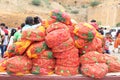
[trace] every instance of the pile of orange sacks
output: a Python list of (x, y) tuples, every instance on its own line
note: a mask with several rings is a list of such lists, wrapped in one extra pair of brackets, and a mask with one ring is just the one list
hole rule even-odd
[(120, 72), (120, 62), (118, 62), (118, 59), (112, 56), (106, 54), (102, 54), (103, 52), (103, 37), (97, 32), (93, 26), (87, 23), (80, 23), (76, 25), (73, 26), (71, 19), (69, 15), (59, 10), (53, 10), (50, 15), (51, 19), (47, 21), (49, 22), (43, 21), (42, 24), (43, 26), (38, 27), (40, 28), (34, 29), (29, 29), (22, 32), (22, 37), (20, 41), (16, 42), (10, 46), (7, 50), (4, 55), (5, 59), (1, 60), (0, 67), (0, 72), (6, 71), (8, 74), (13, 75), (22, 75), (32, 73), (32, 74), (41, 75), (48, 75), (55, 74), (65, 76), (71, 76), (76, 75), (82, 72), (83, 75), (88, 76), (94, 78), (102, 78), (109, 72)]

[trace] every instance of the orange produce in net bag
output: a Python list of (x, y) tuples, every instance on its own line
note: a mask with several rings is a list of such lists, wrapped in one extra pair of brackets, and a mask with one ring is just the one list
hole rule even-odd
[(66, 24), (71, 24), (71, 20), (70, 15), (67, 14), (67, 13), (57, 9), (52, 11), (51, 10), (50, 17), (52, 18), (59, 22), (62, 22)]
[(46, 30), (46, 32), (47, 34), (55, 30), (62, 29), (69, 30), (67, 26), (64, 24), (60, 22), (58, 22), (51, 24)]
[(47, 35), (45, 38), (46, 44), (47, 42), (48, 47), (52, 48), (59, 45), (60, 44), (68, 40), (70, 36), (70, 33), (67, 33), (69, 32), (64, 29), (60, 29), (58, 30), (53, 31), (48, 34)]
[(42, 27), (43, 25), (46, 29), (47, 28), (52, 24), (56, 22), (56, 20), (54, 19), (49, 19), (47, 20), (48, 19), (42, 21)]
[(28, 57), (24, 56), (15, 56), (11, 58), (7, 61), (7, 73), (11, 75), (22, 75), (30, 73), (30, 71), (32, 68), (32, 62)]
[[(68, 58), (69, 56), (71, 56), (71, 54), (74, 54), (74, 55), (72, 55), (72, 56), (74, 56), (74, 57), (78, 57), (78, 49), (75, 47), (72, 48), (72, 49), (63, 52), (57, 52), (57, 53), (55, 53), (53, 55), (55, 58), (60, 58), (60, 59)], [(75, 54), (74, 53), (75, 53)], [(77, 54), (76, 53), (77, 53)]]
[(53, 56), (53, 52), (50, 50), (46, 50), (42, 52), (43, 53), (38, 54), (39, 58), (50, 59), (55, 58)]
[(74, 43), (72, 38), (69, 38), (68, 40), (62, 43), (57, 46), (53, 47), (52, 50), (54, 52), (61, 52), (69, 50), (73, 48), (74, 47)]
[(79, 23), (79, 24), (75, 26), (74, 33), (81, 38), (88, 41), (92, 41), (94, 38), (96, 34), (96, 30), (92, 27), (89, 27), (89, 25), (85, 25), (88, 23)]
[(81, 48), (83, 52), (81, 53), (86, 53), (92, 51), (97, 51), (101, 53), (103, 53), (102, 44), (102, 43), (101, 39), (100, 39), (96, 37), (95, 37), (92, 42), (86, 43), (85, 42), (84, 47)]
[(55, 66), (55, 60), (53, 59), (49, 59), (37, 58), (39, 59), (34, 59), (32, 60), (33, 62), (32, 74), (46, 75), (48, 75), (53, 74)]
[(107, 74), (108, 70), (108, 66), (104, 63), (95, 63), (93, 64), (83, 64), (81, 68), (82, 73), (87, 76), (94, 78), (102, 78)]
[(105, 63), (106, 61), (106, 60), (103, 54), (99, 53), (95, 51), (90, 51), (92, 52), (89, 52), (85, 54), (80, 57), (80, 63), (82, 64), (86, 64), (97, 63), (95, 62), (100, 63)]
[(46, 59), (39, 58), (35, 59), (32, 59), (33, 65), (34, 66), (40, 66), (42, 68), (50, 69), (54, 69), (55, 67), (55, 60), (53, 59)]
[(52, 69), (41, 68), (40, 66), (33, 66), (31, 73), (33, 74), (40, 75), (52, 75), (54, 72), (54, 70)]
[(31, 29), (22, 31), (22, 39), (27, 39), (33, 41), (43, 41), (45, 38), (45, 31), (44, 27), (41, 26), (40, 28), (36, 29)]
[(0, 72), (5, 72), (7, 67), (7, 61), (8, 59), (7, 58), (5, 59), (0, 60)]
[(57, 65), (55, 68), (55, 72), (57, 75), (68, 76), (77, 75), (79, 72), (78, 67), (66, 67)]
[(41, 41), (43, 42), (36, 42), (32, 44), (31, 45), (27, 50), (26, 53), (29, 58), (38, 58), (39, 53), (40, 54), (48, 48), (45, 42), (46, 41)]
[[(78, 50), (76, 48), (73, 48), (72, 50), (69, 51), (67, 51), (71, 53), (67, 54), (68, 56), (66, 58), (62, 58), (62, 59), (58, 58), (56, 59), (56, 63), (57, 65), (65, 66), (65, 67), (76, 67), (79, 66), (79, 63), (81, 63), (79, 62), (79, 55), (78, 55)], [(62, 55), (63, 57), (64, 55)], [(71, 51), (71, 52), (70, 51)], [(57, 53), (56, 53), (57, 54)]]
[(32, 42), (28, 40), (21, 40), (17, 42), (16, 42), (9, 46), (7, 50), (4, 55), (4, 57), (11, 57), (16, 55), (20, 55), (24, 54), (24, 53), (28, 47), (29, 47)]

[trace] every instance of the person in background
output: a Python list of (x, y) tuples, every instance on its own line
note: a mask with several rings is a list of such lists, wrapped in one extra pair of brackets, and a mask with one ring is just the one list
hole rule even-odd
[(107, 32), (108, 34), (109, 32), (110, 31), (106, 28), (103, 29), (104, 35), (105, 38)]
[(98, 29), (99, 33), (101, 33), (102, 36), (104, 34), (102, 26), (100, 29), (99, 27), (99, 31)]
[(90, 23), (97, 31), (99, 30), (98, 25), (96, 22), (96, 20), (91, 20)]
[(5, 35), (3, 42), (3, 55), (6, 50), (9, 42), (9, 38), (8, 31), (7, 29), (4, 29)]
[(36, 16), (35, 18), (34, 16), (34, 25), (39, 26), (41, 26), (42, 21), (40, 17)]
[(19, 41), (22, 35), (21, 32), (22, 34), (22, 29), (25, 25), (23, 22), (21, 25), (21, 28), (19, 29), (18, 30), (14, 35), (14, 39), (13, 37), (14, 42)]
[(11, 31), (9, 43), (7, 48), (11, 45), (12, 45), (14, 41), (13, 42), (14, 35), (17, 31), (17, 30), (13, 28), (12, 30), (11, 28)]
[(116, 38), (114, 44), (114, 48), (113, 52), (115, 52), (115, 51), (118, 47), (118, 53), (120, 53), (120, 30), (118, 30), (118, 32), (116, 34)]
[(3, 50), (3, 41), (5, 37), (5, 34), (3, 30), (2, 30), (4, 25), (6, 24), (2, 23), (0, 25), (0, 48), (1, 52), (1, 56), (2, 58), (4, 53)]
[(111, 37), (111, 34), (110, 33), (106, 33), (105, 38), (105, 46), (104, 47), (105, 53), (110, 54), (110, 52), (109, 47), (112, 41), (113, 41)]

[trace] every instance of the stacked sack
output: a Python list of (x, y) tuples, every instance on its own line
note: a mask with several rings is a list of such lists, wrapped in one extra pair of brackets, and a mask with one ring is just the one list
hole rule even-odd
[(54, 23), (48, 27), (46, 31), (47, 35), (45, 38), (45, 40), (48, 46), (49, 47), (51, 48), (53, 53), (54, 53), (54, 57), (57, 58), (56, 61), (55, 73), (59, 75), (67, 76), (74, 75), (78, 74), (79, 60), (78, 50), (79, 49), (75, 48), (73, 40), (70, 35), (69, 30), (65, 24), (58, 22), (56, 23)]
[(56, 20), (57, 22), (61, 22), (67, 25), (70, 25), (71, 23), (71, 17), (65, 12), (57, 9), (52, 11), (51, 10), (50, 16), (51, 18)]
[(42, 75), (46, 75), (53, 74), (54, 72), (55, 64), (55, 60), (53, 59), (51, 49), (50, 51), (45, 41), (45, 30), (41, 25), (41, 27), (35, 30), (30, 29), (22, 32), (23, 36), (21, 37), (24, 39), (28, 39), (32, 41), (34, 41), (29, 47), (26, 52), (27, 56), (32, 59), (33, 65), (31, 73), (34, 74)]
[(28, 58), (25, 54), (26, 51), (29, 46), (31, 45), (32, 41), (24, 39), (23, 39), (19, 41), (14, 43), (8, 47), (7, 51), (4, 53), (5, 60), (1, 63), (0, 67), (1, 66), (0, 70), (3, 69), (9, 74), (12, 75), (22, 75), (30, 73), (30, 71), (32, 68), (32, 63), (31, 59)]
[[(53, 59), (51, 50), (48, 50), (48, 48), (45, 42), (45, 28), (41, 26), (42, 27), (40, 27), (36, 29), (30, 29), (22, 31), (22, 36), (20, 41), (16, 42), (9, 47), (5, 54), (5, 58), (6, 57), (10, 58), (8, 59), (6, 64), (7, 70), (8, 73), (10, 74), (17, 75), (21, 75), (26, 74), (31, 72), (37, 74), (46, 75), (50, 73), (50, 74), (54, 72), (55, 60)], [(37, 73), (35, 72), (36, 70), (37, 68)], [(3, 66), (2, 66), (3, 68), (5, 67)], [(43, 64), (45, 63), (46, 65)]]
[(49, 24), (54, 21), (55, 23), (55, 21), (58, 22), (65, 23), (63, 24), (67, 25), (68, 28), (72, 38), (74, 39), (74, 32), (73, 34), (74, 27), (76, 23), (74, 19), (74, 22), (73, 19), (71, 19), (70, 15), (63, 11), (57, 9), (52, 11), (51, 11), (50, 15), (51, 19), (49, 20)]
[(119, 59), (111, 55), (107, 54), (102, 54), (95, 51), (90, 51), (92, 52), (89, 52), (81, 56), (80, 59), (81, 69), (80, 67), (82, 74), (85, 74), (83, 75), (88, 76), (94, 78), (102, 78), (109, 72), (120, 72), (120, 62), (117, 60)]
[(108, 72), (108, 66), (107, 66), (105, 57), (103, 56), (104, 55), (95, 51), (90, 51), (92, 52), (89, 52), (85, 54), (80, 57), (81, 69), (82, 74), (83, 74), (90, 77), (95, 78), (103, 78)]
[(79, 47), (80, 53), (82, 53), (83, 54), (88, 52), (91, 51), (97, 51), (101, 53), (103, 52), (102, 44), (102, 40), (101, 39), (99, 36), (98, 34), (97, 36), (98, 33), (95, 29), (94, 27), (87, 23), (79, 23), (79, 24), (75, 26), (74, 32), (76, 36), (75, 37), (75, 44), (78, 49)]

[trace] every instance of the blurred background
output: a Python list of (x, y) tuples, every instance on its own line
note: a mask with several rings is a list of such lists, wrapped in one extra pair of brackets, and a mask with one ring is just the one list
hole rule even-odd
[(76, 20), (78, 22), (90, 22), (90, 20), (95, 19), (100, 26), (109, 28), (114, 27), (119, 27), (120, 25), (120, 0), (0, 0), (0, 23), (2, 22), (6, 23), (9, 27), (16, 27), (20, 25), (24, 20), (26, 17), (27, 16), (34, 16), (38, 15), (39, 16), (43, 19), (48, 19), (49, 17), (49, 12), (54, 9), (59, 9), (68, 12), (72, 18)]

